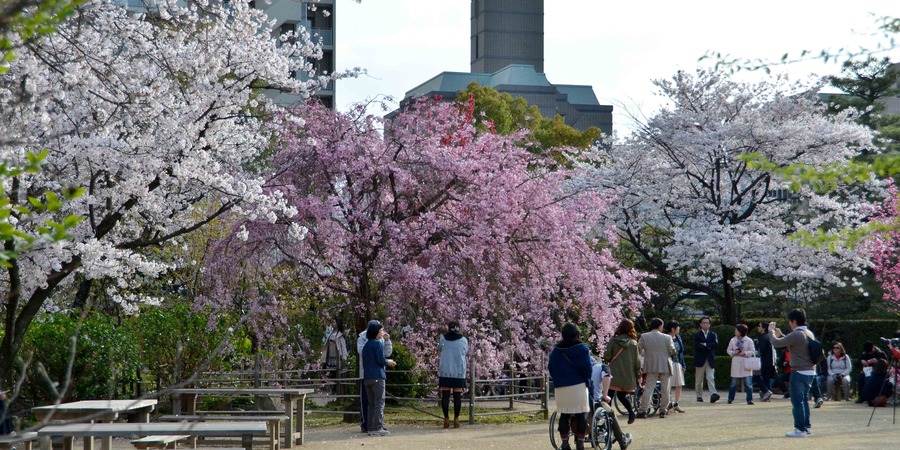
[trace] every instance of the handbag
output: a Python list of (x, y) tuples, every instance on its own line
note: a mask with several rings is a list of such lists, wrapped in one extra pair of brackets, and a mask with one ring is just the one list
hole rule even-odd
[(761, 369), (761, 359), (758, 357), (745, 357), (743, 363), (744, 369), (748, 371), (759, 370)]

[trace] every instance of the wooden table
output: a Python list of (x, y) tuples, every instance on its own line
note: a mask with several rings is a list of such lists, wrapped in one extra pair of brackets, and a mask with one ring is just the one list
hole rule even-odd
[(182, 415), (180, 414), (190, 415), (195, 413), (198, 396), (240, 396), (244, 395), (263, 396), (281, 396), (284, 401), (284, 414), (289, 418), (286, 422), (284, 448), (292, 448), (294, 444), (303, 445), (305, 430), (305, 396), (315, 391), (311, 389), (292, 388), (288, 389), (268, 388), (183, 388), (169, 390), (172, 396), (173, 408), (173, 414)]
[(266, 422), (214, 423), (180, 422), (176, 423), (99, 423), (95, 424), (79, 423), (60, 425), (51, 425), (38, 430), (38, 437), (62, 437), (64, 442), (64, 450), (72, 450), (74, 437), (85, 437), (84, 450), (90, 450), (88, 440), (98, 436), (110, 439), (114, 436), (125, 436), (182, 435), (214, 437), (240, 437), (244, 450), (252, 450), (252, 440), (254, 436), (265, 436), (267, 432)]
[[(145, 399), (141, 400), (89, 400), (34, 407), (32, 411), (40, 421), (70, 421), (111, 422), (122, 416), (128, 416), (129, 422), (148, 423), (150, 415), (159, 400), (153, 399)], [(101, 450), (111, 450), (112, 442), (112, 436), (102, 438), (101, 445)], [(85, 437), (84, 441), (86, 450), (93, 450), (93, 437)]]

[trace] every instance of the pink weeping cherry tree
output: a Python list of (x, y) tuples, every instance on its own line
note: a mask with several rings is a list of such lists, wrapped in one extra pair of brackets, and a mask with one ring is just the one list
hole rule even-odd
[[(500, 369), (514, 354), (519, 361), (535, 361), (543, 343), (556, 341), (561, 323), (571, 320), (584, 327), (591, 342), (603, 343), (626, 312), (637, 311), (650, 292), (643, 281), (645, 274), (622, 266), (604, 246), (607, 233), (596, 225), (609, 200), (589, 190), (568, 191), (565, 181), (572, 173), (547, 169), (552, 162), (526, 151), (527, 134), (507, 136), (478, 132), (471, 122), (471, 103), (468, 109), (428, 100), (416, 103), (385, 124), (380, 118), (365, 115), (362, 107), (341, 114), (311, 103), (282, 117), (268, 190), (278, 191), (297, 214), (233, 223), (234, 233), (220, 243), (210, 268), (213, 304), (234, 294), (236, 279), (269, 280), (274, 268), (290, 267), (294, 275), (336, 302), (331, 307), (335, 314), (353, 315), (359, 330), (370, 317), (380, 318), (395, 330), (407, 326), (411, 331), (402, 339), (425, 368), (435, 364), (436, 342), (449, 320), (459, 320), (482, 371)], [(264, 300), (264, 289), (253, 293)]]

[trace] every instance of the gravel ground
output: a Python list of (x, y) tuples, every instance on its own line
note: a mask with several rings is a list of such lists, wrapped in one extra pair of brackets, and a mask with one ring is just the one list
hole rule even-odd
[[(672, 413), (665, 419), (654, 418), (637, 421), (629, 426), (622, 417), (623, 430), (633, 434), (634, 441), (630, 449), (718, 449), (722, 448), (811, 449), (877, 449), (900, 448), (900, 423), (892, 423), (893, 408), (876, 408), (871, 425), (866, 427), (873, 409), (850, 402), (826, 402), (822, 408), (812, 410), (813, 437), (801, 439), (784, 438), (784, 433), (792, 429), (790, 401), (778, 398), (768, 403), (758, 402), (752, 406), (740, 401), (728, 406), (724, 398), (715, 404), (694, 402), (693, 391), (686, 391), (681, 402), (686, 414)], [(307, 428), (306, 445), (294, 449), (432, 450), (468, 449), (483, 450), (490, 449), (511, 450), (550, 449), (547, 421), (494, 425), (463, 424), (462, 428), (445, 430), (439, 424), (425, 425), (387, 424), (392, 434), (386, 437), (372, 437), (359, 433), (358, 426), (348, 425)], [(134, 450), (127, 439), (115, 439), (114, 450)], [(257, 446), (255, 450), (265, 450), (264, 446)]]
[[(822, 408), (812, 410), (813, 437), (801, 439), (783, 437), (792, 427), (790, 400), (774, 399), (770, 402), (746, 405), (743, 401), (728, 405), (724, 398), (715, 404), (694, 402), (693, 391), (686, 391), (682, 403), (685, 414), (673, 413), (666, 419), (651, 418), (628, 425), (622, 419), (623, 431), (633, 433), (634, 441), (629, 449), (745, 448), (794, 449), (818, 449), (900, 448), (900, 424), (892, 424), (893, 408), (877, 408), (871, 426), (866, 426), (873, 408), (849, 402), (826, 402)], [(371, 437), (359, 433), (356, 426), (339, 426), (310, 429), (304, 449), (341, 449), (360, 448), (368, 450), (447, 449), (496, 449), (501, 450), (550, 449), (547, 421), (522, 424), (478, 425), (463, 424), (462, 428), (444, 430), (441, 426), (388, 424), (392, 435), (385, 437)]]

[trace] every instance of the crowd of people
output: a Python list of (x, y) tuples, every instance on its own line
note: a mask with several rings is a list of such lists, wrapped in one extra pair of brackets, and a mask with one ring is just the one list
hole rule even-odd
[[(685, 413), (680, 403), (686, 376), (685, 347), (678, 322), (654, 318), (649, 323), (649, 331), (638, 336), (633, 320), (622, 319), (601, 355), (592, 355), (588, 345), (581, 341), (581, 330), (573, 323), (564, 324), (560, 332), (561, 338), (551, 349), (547, 368), (553, 381), (559, 423), (558, 430), (563, 450), (570, 450), (572, 440), (576, 449), (583, 449), (589, 434), (589, 418), (598, 407), (606, 409), (611, 420), (611, 431), (622, 450), (626, 449), (632, 441), (631, 433), (624, 433), (610, 405), (614, 397), (627, 412), (627, 424), (652, 417), (651, 411), (656, 410), (656, 418), (667, 418), (670, 412)], [(770, 402), (776, 388), (791, 402), (793, 430), (786, 433), (786, 437), (801, 438), (813, 435), (809, 399), (817, 409), (827, 400), (851, 401), (851, 374), (856, 360), (863, 369), (856, 379), (857, 403), (883, 407), (897, 389), (897, 363), (891, 367), (889, 355), (870, 342), (864, 343), (862, 355), (854, 361), (840, 342), (835, 342), (823, 358), (821, 345), (807, 326), (807, 318), (803, 309), (794, 309), (787, 316), (791, 332), (783, 333), (773, 322), (757, 324), (758, 339), (750, 339), (748, 325), (738, 324), (724, 352), (731, 357), (730, 378), (727, 403), (732, 405), (741, 384), (747, 405), (754, 405), (754, 385), (759, 387), (759, 401)], [(390, 433), (384, 426), (385, 368), (394, 366), (390, 336), (376, 319), (358, 336), (357, 349), (360, 356), (361, 430), (371, 435), (384, 436)], [(468, 340), (463, 336), (458, 322), (452, 320), (439, 339), (440, 357), (438, 383), (444, 428), (458, 428), (462, 394), (466, 388)], [(715, 385), (715, 358), (719, 343), (718, 335), (710, 329), (712, 319), (703, 316), (698, 322), (699, 330), (693, 334), (696, 401), (704, 402), (704, 381), (709, 392), (709, 403), (716, 403), (720, 398)], [(888, 343), (888, 350), (893, 360), (900, 361), (900, 334), (900, 330)], [(659, 408), (652, 408), (653, 387), (659, 384)], [(339, 341), (335, 333), (328, 333), (325, 342)], [(331, 362), (332, 346), (326, 345), (326, 361)], [(637, 391), (642, 393), (636, 405), (631, 402)], [(450, 416), (450, 398), (454, 401), (452, 423)], [(334, 329), (343, 331), (343, 323), (336, 322)]]

